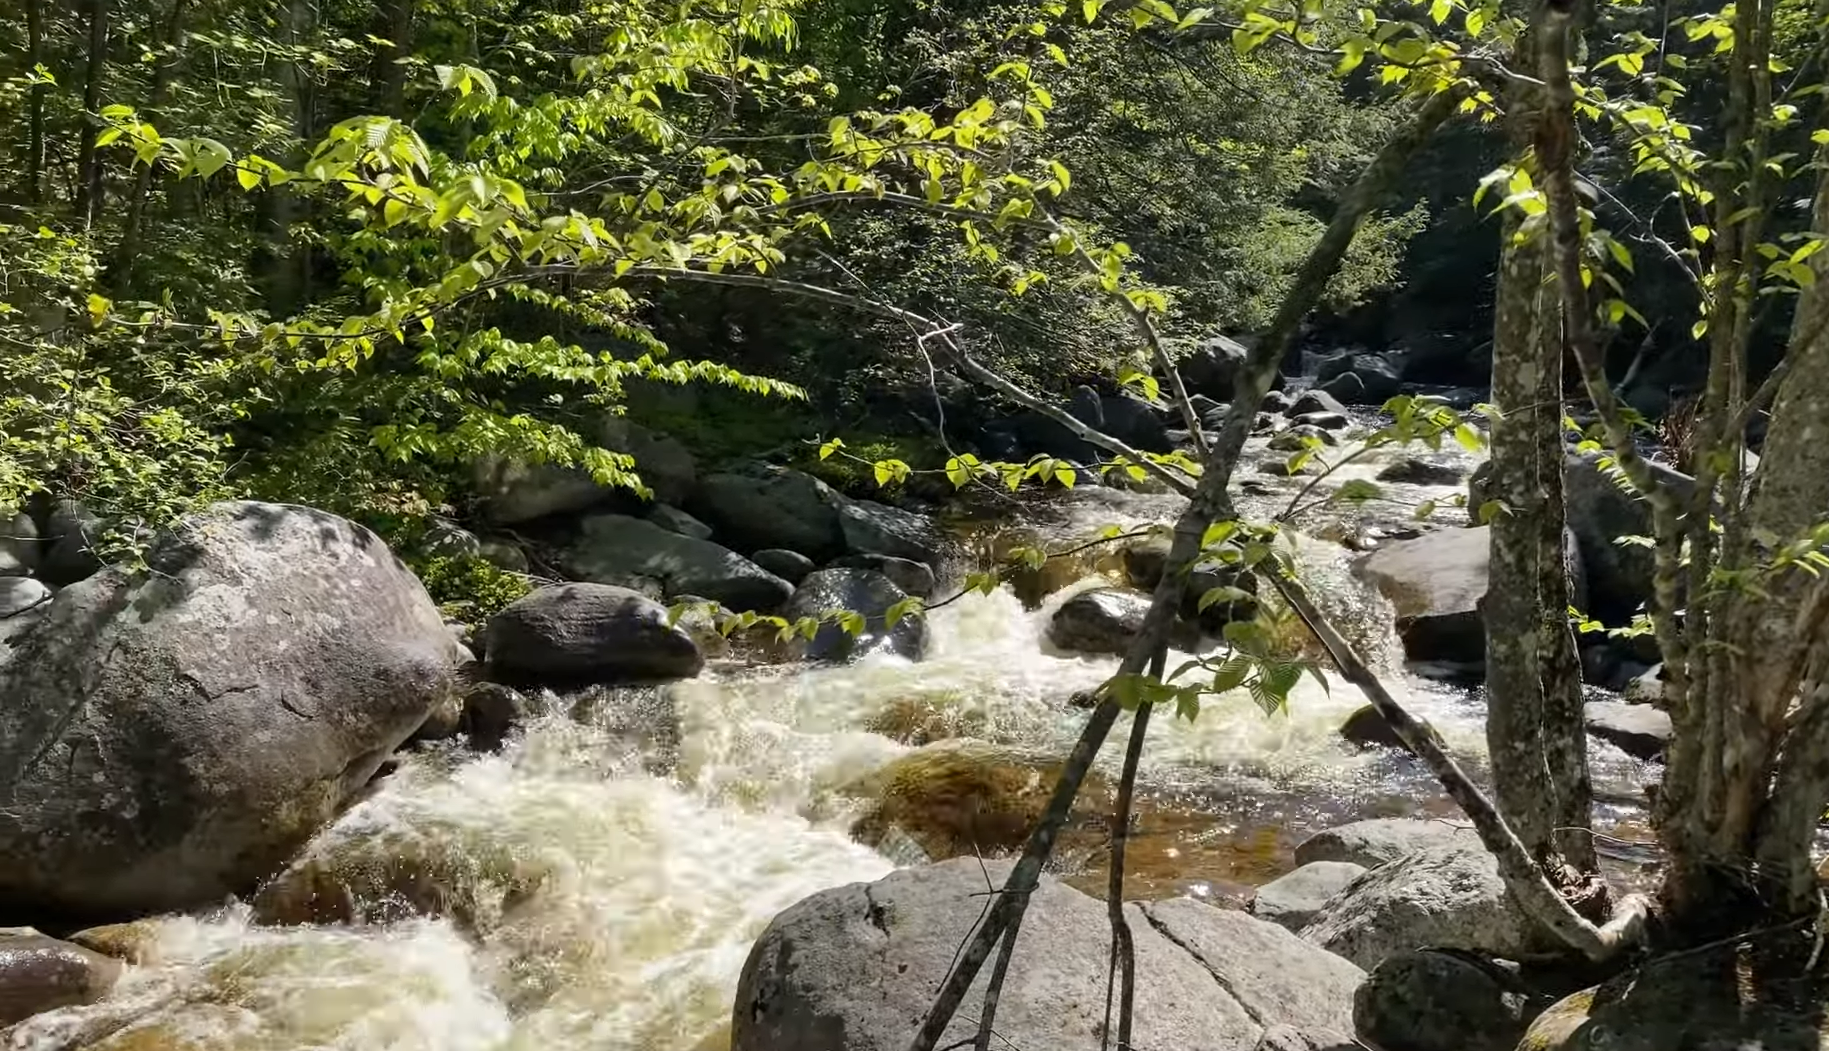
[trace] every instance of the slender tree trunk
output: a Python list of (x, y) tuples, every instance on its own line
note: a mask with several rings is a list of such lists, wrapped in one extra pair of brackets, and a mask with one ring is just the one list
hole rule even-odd
[(100, 214), (103, 189), (102, 165), (96, 139), (101, 129), (99, 119), (109, 37), (109, 0), (90, 0), (84, 94), (84, 114), (80, 125), (82, 138), (79, 145), (78, 162), (78, 184), (74, 210), (85, 229), (92, 228)]
[[(135, 183), (130, 198), (121, 236), (110, 266), (109, 283), (116, 296), (126, 295), (133, 287), (134, 264), (140, 253), (142, 228), (154, 174), (153, 164), (136, 165)], [(164, 43), (170, 51), (156, 66), (146, 108), (156, 127), (159, 112), (182, 57), (185, 40), (185, 20), (187, 0), (173, 0)]]
[[(1566, 567), (1562, 425), (1563, 351), (1560, 302), (1546, 279), (1551, 273), (1548, 236), (1525, 237), (1521, 215), (1507, 209), (1502, 237), (1495, 321), (1491, 392), (1500, 414), (1491, 427), (1491, 493), (1505, 508), (1490, 518), (1490, 584), (1482, 605), (1487, 631), (1487, 738), (1498, 807), (1529, 853), (1555, 871), (1557, 855), (1584, 874), (1597, 871), (1590, 834), (1591, 798), (1579, 665), (1566, 612), (1571, 603)], [(1541, 87), (1522, 83), (1511, 88), (1506, 122), (1515, 155), (1524, 163), (1543, 105)], [(1535, 63), (1534, 32), (1517, 45), (1517, 65), (1530, 69)]]
[(415, 10), (415, 0), (385, 0), (378, 13), (376, 35), (389, 42), (389, 46), (378, 46), (371, 67), (371, 81), (375, 90), (374, 104), (377, 113), (398, 119), (406, 117), (405, 94), (407, 68), (400, 60), (412, 52)]
[[(296, 313), (309, 299), (310, 250), (294, 241), (290, 231), (303, 203), (290, 185), (269, 188), (257, 198), (256, 217), (263, 243), (254, 263), (267, 309), (273, 316), (284, 317)], [(289, 60), (278, 63), (274, 72), (293, 104), (294, 134), (299, 144), (290, 160), (295, 164), (303, 160), (312, 138), (314, 126), (309, 81), (296, 61)], [(284, 20), (283, 39), (291, 46), (302, 46), (312, 33), (311, 13), (304, 0), (285, 0), (282, 16)]]
[[(1362, 221), (1388, 193), (1413, 155), (1454, 112), (1462, 96), (1445, 91), (1425, 102), (1415, 117), (1392, 137), (1343, 197), (1335, 216), (1299, 271), (1273, 323), (1247, 357), (1233, 405), (1212, 444), (1202, 475), (1175, 527), (1164, 573), (1140, 632), (1120, 666), (1120, 674), (1139, 674), (1167, 636), (1181, 603), (1188, 569), (1197, 559), (1205, 531), (1212, 522), (1238, 517), (1226, 488), (1262, 401), (1271, 387), (1283, 357), (1300, 324), (1337, 269)], [(910, 1051), (933, 1051), (984, 964), (1017, 924), (1085, 775), (1121, 710), (1117, 702), (1107, 696), (1095, 707), (1047, 807), (1003, 889), (937, 993), (930, 1011), (911, 1041)]]
[[(35, 78), (29, 97), (27, 169), (27, 197), (32, 204), (42, 203), (46, 159), (45, 142), (45, 108), (47, 85)], [(28, 66), (36, 78), (36, 69), (44, 63), (43, 34), (43, 0), (27, 0)]]

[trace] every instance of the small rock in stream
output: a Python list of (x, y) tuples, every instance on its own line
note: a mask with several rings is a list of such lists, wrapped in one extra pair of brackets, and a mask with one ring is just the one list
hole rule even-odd
[(1628, 754), (1643, 760), (1661, 760), (1674, 733), (1672, 720), (1666, 712), (1650, 705), (1611, 701), (1590, 701), (1583, 707), (1587, 731), (1594, 736), (1615, 745)]
[(42, 1012), (68, 1006), (95, 1003), (107, 994), (123, 972), (121, 962), (68, 942), (50, 938), (26, 927), (0, 935), (0, 1028)]
[(1306, 864), (1258, 888), (1248, 910), (1253, 915), (1297, 932), (1309, 923), (1328, 901), (1370, 870), (1352, 862), (1320, 861)]

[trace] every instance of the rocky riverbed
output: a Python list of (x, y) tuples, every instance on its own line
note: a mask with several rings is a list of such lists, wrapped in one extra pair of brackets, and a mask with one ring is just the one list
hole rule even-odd
[[(1147, 544), (1086, 554), (893, 626), (881, 614), (910, 591), (941, 596), (980, 555), (1036, 540), (1060, 550), (1112, 524), (1131, 528), (1173, 518), (1179, 498), (1091, 486), (942, 524), (907, 509), (841, 495), (779, 468), (706, 475), (650, 435), (670, 504), (638, 514), (598, 505), (575, 480), (493, 469), (498, 517), (539, 541), (504, 555), (500, 539), (454, 530), (443, 542), (516, 560), (552, 558), (576, 582), (534, 592), (459, 643), (412, 577), (371, 533), (324, 513), (262, 504), (220, 508), (156, 551), (152, 576), (108, 570), (53, 592), (34, 576), (14, 576), (0, 634), (1, 905), (6, 915), (81, 943), (0, 941), (0, 1040), (9, 1051), (336, 1048), (818, 1051), (791, 1008), (832, 995), (768, 970), (755, 945), (816, 945), (844, 968), (895, 964), (895, 953), (854, 960), (819, 925), (860, 880), (957, 912), (984, 876), (971, 856), (1005, 854), (1019, 843), (1084, 715), (1072, 698), (1110, 676), (1152, 561)], [(1146, 749), (1128, 883), (1161, 966), (1211, 1013), (1168, 1020), (1154, 1047), (1324, 1046), (1350, 1029), (1361, 972), (1422, 944), (1516, 955), (1515, 929), (1478, 850), (1301, 847), (1314, 834), (1361, 818), (1412, 817), (1452, 837), (1454, 811), (1412, 761), (1368, 731), (1344, 737), (1364, 698), (1335, 680), (1298, 686), (1286, 711), (1268, 716), (1243, 696), (1211, 700), (1196, 721), (1158, 720)], [(1320, 487), (1380, 479), (1381, 499), (1299, 516), (1292, 551), (1312, 587), (1409, 703), (1477, 771), (1484, 748), (1476, 665), (1482, 542), (1452, 501), (1478, 463), (1469, 453), (1384, 450), (1355, 462)], [(1119, 733), (1062, 844), (1035, 941), (1057, 959), (1045, 995), (1078, 998), (1104, 952), (1090, 898), (1105, 882), (1102, 814), (1123, 742)], [(778, 607), (796, 615), (841, 605), (867, 614), (861, 637), (826, 632), (791, 649), (717, 639), (689, 617), (675, 624), (655, 597)], [(1609, 826), (1628, 840), (1657, 747), (1643, 709), (1597, 713), (1596, 769)], [(1238, 478), (1251, 514), (1273, 514), (1307, 486), (1263, 433)], [(1467, 907), (1420, 933), (1393, 895), (1412, 885), (1457, 888)], [(1231, 971), (1247, 942), (1316, 981), (1260, 990)], [(1283, 406), (1348, 449), (1366, 420), (1321, 402)], [(1597, 686), (1645, 678), (1650, 663), (1604, 647), (1588, 655)], [(1032, 1046), (1078, 1047), (1093, 1023), (1077, 1016), (1027, 1032)], [(911, 913), (925, 983), (942, 929)], [(769, 981), (791, 987), (745, 1023), (745, 1007)], [(1353, 878), (1389, 861), (1416, 868), (1402, 879)], [(921, 994), (907, 983), (884, 995), (905, 1013)], [(1410, 508), (1432, 499), (1444, 510), (1420, 527)], [(826, 1046), (893, 1047), (893, 1034)], [(1206, 646), (1193, 621), (1181, 646)], [(1043, 999), (1011, 1015), (1041, 1019)]]

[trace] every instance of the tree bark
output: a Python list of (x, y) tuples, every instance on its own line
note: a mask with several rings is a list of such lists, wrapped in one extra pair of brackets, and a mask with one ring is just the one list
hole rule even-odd
[(377, 113), (398, 119), (406, 118), (405, 93), (407, 67), (399, 60), (412, 53), (415, 12), (415, 0), (386, 0), (377, 15), (376, 35), (389, 42), (389, 46), (378, 46), (371, 65), (371, 81), (375, 90), (374, 104)]
[[(29, 94), (27, 169), (27, 198), (34, 205), (42, 203), (46, 156), (45, 131), (45, 108), (47, 85), (35, 78)], [(27, 0), (28, 66), (35, 77), (37, 68), (44, 63), (43, 40), (43, 0)]]
[(102, 166), (96, 140), (102, 128), (99, 117), (109, 38), (109, 0), (90, 0), (84, 94), (84, 114), (80, 125), (82, 137), (78, 153), (78, 184), (75, 205), (76, 214), (85, 229), (91, 229), (99, 216), (103, 191)]

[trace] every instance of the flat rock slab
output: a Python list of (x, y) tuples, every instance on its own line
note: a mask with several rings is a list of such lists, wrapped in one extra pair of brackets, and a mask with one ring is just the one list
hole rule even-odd
[(1674, 733), (1671, 717), (1665, 711), (1649, 705), (1612, 701), (1592, 701), (1583, 706), (1587, 732), (1598, 738), (1612, 744), (1636, 758), (1651, 760), (1661, 759)]
[[(989, 862), (989, 884), (977, 858), (964, 858), (891, 874), (875, 883), (832, 888), (805, 899), (778, 916), (755, 944), (740, 981), (733, 1012), (732, 1051), (904, 1051), (961, 944), (983, 910), (987, 890), (1002, 883), (1011, 865)], [(1364, 976), (1357, 967), (1305, 944), (1278, 926), (1189, 899), (1127, 906), (1139, 977), (1133, 1043), (1137, 1051), (1254, 1051), (1270, 1026), (1349, 1032), (1351, 994)], [(996, 1031), (1016, 1047), (1052, 1051), (1094, 1051), (1102, 1045), (1109, 932), (1104, 904), (1044, 875), (1031, 899), (999, 1006)], [(938, 1046), (968, 1039), (975, 1030), (988, 965)]]
[(1495, 859), (1476, 843), (1470, 846), (1437, 847), (1404, 857), (1372, 871), (1328, 903), (1300, 936), (1369, 970), (1400, 952), (1425, 948), (1459, 949), (1515, 960), (1537, 949), (1534, 927), (1514, 901), (1499, 876)]
[(1295, 931), (1307, 925), (1328, 901), (1370, 870), (1356, 863), (1336, 861), (1318, 861), (1303, 866), (1258, 888), (1249, 910), (1252, 915)]
[(1295, 859), (1300, 866), (1322, 861), (1350, 862), (1372, 869), (1414, 853), (1434, 847), (1456, 845), (1477, 847), (1480, 841), (1473, 829), (1446, 821), (1403, 818), (1381, 818), (1354, 822), (1315, 834), (1295, 848)]

